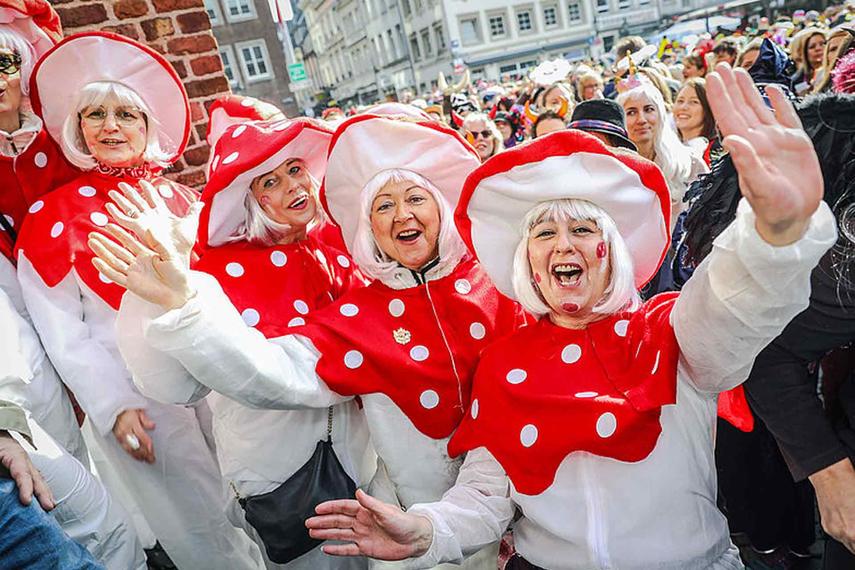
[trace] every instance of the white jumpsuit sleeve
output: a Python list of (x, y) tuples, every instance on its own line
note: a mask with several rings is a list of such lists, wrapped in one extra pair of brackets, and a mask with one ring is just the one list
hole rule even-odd
[(715, 241), (712, 252), (698, 267), (683, 289), (673, 308), (671, 319), (680, 348), (680, 367), (695, 388), (703, 392), (716, 393), (736, 387), (747, 378), (757, 354), (776, 337), (793, 318), (808, 306), (810, 291), (810, 274), (822, 256), (834, 243), (837, 236), (835, 220), (827, 204), (823, 201), (811, 219), (808, 229), (799, 241), (785, 247), (775, 247), (765, 242), (756, 231), (754, 213), (746, 200), (742, 199), (738, 207), (736, 218)]
[(439, 502), (415, 505), (407, 511), (430, 518), (433, 528), (433, 538), (429, 550), (421, 557), (408, 560), (402, 566), (409, 569), (431, 568), (443, 562), (461, 563), (465, 558), (498, 541), (512, 519), (515, 508), (510, 497), (509, 479), (500, 465), (486, 449), (479, 448), (468, 453), (461, 467), (455, 485), (445, 493)]
[(70, 388), (97, 431), (103, 435), (111, 431), (119, 414), (125, 410), (145, 408), (146, 400), (135, 388), (124, 364), (118, 356), (94, 336), (84, 317), (82, 294), (73, 270), (55, 287), (48, 287), (22, 253), (19, 260), (18, 275), (27, 308), (47, 353), (66, 385)]
[[(197, 382), (249, 407), (268, 409), (324, 408), (351, 399), (332, 392), (316, 375), (315, 368), (320, 356), (310, 341), (299, 335), (289, 335), (269, 340), (256, 330), (246, 325), (214, 277), (203, 273), (193, 272), (192, 279), (198, 293), (182, 307), (165, 313), (143, 325), (146, 342), (153, 348), (178, 360)], [(139, 381), (150, 387), (156, 380), (150, 377)], [(184, 379), (180, 388), (185, 394), (191, 389)]]
[(0, 337), (2, 341), (0, 345), (0, 399), (12, 403), (25, 410), (29, 410), (29, 403), (27, 399), (26, 384), (32, 379), (33, 374), (23, 354), (23, 349), (20, 334), (22, 317), (18, 314), (9, 298), (4, 291), (0, 288)]

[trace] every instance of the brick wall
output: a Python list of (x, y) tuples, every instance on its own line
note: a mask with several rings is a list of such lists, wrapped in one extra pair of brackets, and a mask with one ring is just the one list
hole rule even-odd
[(88, 0), (50, 0), (61, 18), (65, 34), (88, 30), (106, 30), (125, 35), (148, 45), (165, 55), (182, 79), (189, 96), (193, 127), (190, 140), (182, 159), (170, 169), (168, 176), (180, 182), (200, 189), (206, 180), (204, 166), (209, 158), (210, 150), (204, 139), (208, 120), (206, 104), (230, 89), (223, 71), (216, 40), (211, 32), (211, 25), (201, 0), (111, 0), (104, 2)]

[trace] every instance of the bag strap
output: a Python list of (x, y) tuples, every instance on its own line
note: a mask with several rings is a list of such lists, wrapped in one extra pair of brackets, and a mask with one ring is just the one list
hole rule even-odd
[(331, 442), (332, 431), (333, 425), (333, 406), (328, 407), (328, 415), (327, 438), (327, 442)]

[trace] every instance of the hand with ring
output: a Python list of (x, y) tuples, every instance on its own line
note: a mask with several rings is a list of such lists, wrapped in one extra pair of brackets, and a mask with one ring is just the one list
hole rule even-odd
[(151, 421), (143, 409), (130, 409), (121, 412), (117, 418), (112, 431), (118, 442), (125, 451), (137, 460), (149, 463), (155, 463), (155, 456), (152, 439), (146, 432), (155, 429), (155, 423)]

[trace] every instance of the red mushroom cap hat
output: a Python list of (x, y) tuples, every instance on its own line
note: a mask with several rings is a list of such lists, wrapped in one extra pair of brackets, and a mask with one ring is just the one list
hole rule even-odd
[(384, 102), (372, 106), (365, 110), (362, 114), (369, 114), (381, 116), (397, 116), (401, 115), (411, 117), (420, 120), (433, 120), (425, 111), (413, 105), (397, 102)]
[(218, 139), (227, 128), (233, 124), (248, 121), (281, 120), (286, 118), (283, 112), (271, 103), (247, 96), (228, 94), (213, 101), (208, 109), (209, 120), (206, 135), (206, 140), (211, 147), (215, 146)]
[(374, 176), (385, 170), (400, 169), (415, 172), (432, 183), (447, 200), (453, 209), (456, 205), (465, 179), (480, 163), (477, 153), (457, 132), (433, 120), (371, 115), (357, 115), (343, 122), (337, 129), (330, 146), (328, 167), (321, 192), (321, 200), (329, 216), (340, 227), (347, 249), (352, 251), (360, 213), (360, 199), (362, 190)]
[(95, 82), (111, 81), (124, 85), (138, 94), (151, 110), (147, 128), (156, 129), (162, 150), (168, 154), (170, 161), (177, 160), (186, 146), (190, 132), (190, 115), (187, 95), (180, 78), (167, 60), (151, 48), (123, 36), (105, 32), (85, 32), (67, 37), (47, 52), (36, 66), (31, 79), (30, 91), (33, 108), (43, 119), (46, 127), (52, 138), (59, 143), (64, 122), (69, 115), (75, 112), (79, 94), (86, 85)]
[(0, 0), (0, 24), (10, 25), (15, 28), (30, 42), (38, 58), (46, 52), (56, 43), (62, 39), (62, 30), (59, 16), (46, 0)]
[(554, 133), (494, 156), (471, 174), (466, 182), (454, 217), (461, 235), (501, 292), (516, 300), (512, 282), (514, 253), (521, 238), (524, 217), (536, 204), (557, 199), (582, 199), (596, 204), (611, 216), (628, 247), (634, 266), (636, 286), (640, 288), (655, 275), (669, 247), (670, 194), (663, 176), (655, 164), (633, 153), (613, 150), (591, 135), (577, 130), (568, 130)]
[(308, 119), (286, 120), (269, 122), (251, 121), (231, 125), (222, 133), (214, 150), (210, 176), (201, 198), (204, 203), (200, 221), (199, 240), (204, 247), (214, 247), (226, 243), (245, 218), (244, 200), (253, 179), (274, 170), (288, 158), (299, 158), (304, 161), (309, 172), (315, 179), (322, 180), (327, 166), (327, 152), (333, 133), (326, 127)]

